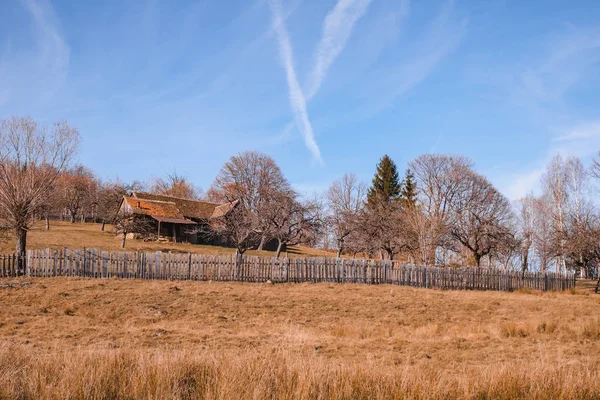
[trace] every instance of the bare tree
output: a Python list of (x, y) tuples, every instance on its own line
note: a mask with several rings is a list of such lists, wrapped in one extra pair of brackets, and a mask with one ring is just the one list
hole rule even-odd
[(327, 224), (329, 225), (337, 243), (337, 257), (339, 258), (344, 251), (347, 238), (358, 228), (357, 219), (365, 205), (366, 193), (367, 189), (365, 184), (358, 181), (356, 175), (352, 174), (345, 174), (342, 178), (332, 183), (327, 193), (327, 203), (329, 213), (327, 217)]
[(509, 201), (483, 176), (472, 171), (468, 171), (462, 177), (459, 191), (454, 195), (448, 204), (449, 208), (449, 221), (450, 235), (473, 254), (476, 266), (480, 266), (482, 257), (490, 254), (495, 250), (506, 244), (512, 237), (510, 226), (512, 212)]
[(261, 237), (257, 248), (262, 249), (267, 240), (273, 237), (273, 227), (265, 211), (271, 208), (276, 198), (282, 193), (287, 193), (291, 190), (291, 186), (273, 159), (267, 155), (256, 151), (247, 151), (231, 157), (222, 167), (207, 194), (209, 200), (220, 202), (230, 202), (239, 201), (245, 218), (255, 233)]
[(503, 240), (498, 242), (491, 251), (488, 256), (488, 261), (490, 266), (496, 264), (505, 270), (521, 268), (521, 272), (525, 273), (522, 269), (523, 265), (520, 257), (522, 249), (522, 238), (516, 235), (516, 228), (513, 220), (509, 229), (509, 233)]
[(129, 193), (133, 191), (138, 191), (143, 192), (147, 190), (149, 190), (148, 187), (147, 183), (144, 182), (139, 180), (134, 180), (129, 183), (123, 186)]
[(61, 207), (65, 209), (69, 216), (72, 223), (74, 223), (78, 215), (84, 216), (86, 214), (82, 211), (87, 207), (92, 209), (96, 204), (96, 192), (97, 184), (92, 171), (83, 166), (79, 165), (62, 173), (58, 178), (56, 183), (57, 199)]
[(118, 182), (106, 182), (101, 185), (98, 191), (97, 202), (98, 200), (98, 216), (101, 222), (101, 230), (104, 231), (106, 223), (114, 222), (117, 217), (118, 210), (124, 195), (127, 195), (129, 191), (127, 186), (122, 184)]
[(594, 207), (590, 203), (586, 202), (582, 204), (577, 218), (571, 218), (566, 230), (566, 237), (565, 244), (567, 265), (583, 277), (592, 277), (597, 273), (598, 265), (600, 261), (600, 219)]
[(166, 179), (160, 178), (154, 180), (150, 187), (150, 192), (162, 195), (196, 200), (202, 198), (202, 190), (190, 182), (186, 177), (181, 175), (176, 172), (167, 175)]
[(45, 229), (50, 231), (50, 215), (53, 213), (59, 213), (61, 209), (59, 198), (57, 191), (56, 182), (49, 188), (46, 194), (41, 205), (38, 210), (38, 213), (44, 218), (45, 222)]
[(439, 215), (443, 221), (455, 196), (460, 193), (464, 175), (472, 169), (473, 164), (471, 160), (465, 157), (439, 154), (426, 154), (418, 157), (414, 160), (410, 162), (410, 168), (413, 172), (417, 181), (417, 190), (419, 199), (426, 213), (432, 215)]
[(421, 242), (427, 241), (430, 245), (427, 258), (428, 263), (436, 263), (437, 248), (452, 248), (452, 241), (449, 235), (447, 220), (450, 209), (450, 205), (461, 191), (465, 174), (472, 170), (472, 161), (466, 157), (438, 154), (424, 154), (409, 163), (409, 167), (414, 174), (416, 181), (417, 200), (419, 204), (419, 210), (426, 219), (420, 221), (420, 229), (427, 228), (427, 232), (421, 232)]
[(260, 235), (256, 233), (254, 216), (242, 203), (236, 200), (230, 203), (231, 210), (223, 216), (213, 221), (210, 226), (200, 226), (198, 233), (209, 239), (220, 238), (225, 238), (228, 244), (235, 247), (237, 254), (241, 255), (251, 248), (255, 247), (260, 239)]
[(549, 266), (549, 263), (554, 254), (552, 223), (551, 209), (548, 201), (546, 197), (543, 196), (535, 200), (534, 207), (534, 219), (535, 223), (534, 238), (534, 249), (538, 259), (539, 269), (543, 272), (547, 270)]
[(566, 215), (569, 197), (568, 188), (568, 173), (565, 162), (560, 155), (556, 155), (548, 165), (542, 180), (543, 189), (545, 194), (544, 199), (548, 201), (551, 219), (552, 236), (551, 240), (555, 255), (559, 266), (563, 271), (566, 267), (566, 252), (564, 239), (566, 231)]
[(32, 222), (34, 214), (44, 202), (45, 197), (51, 189), (59, 174), (67, 167), (78, 147), (79, 141), (79, 132), (73, 128), (65, 121), (55, 123), (50, 129), (39, 125), (31, 117), (13, 117), (0, 121), (0, 218), (1, 228), (14, 231), (16, 239), (16, 251), (20, 270), (25, 266), (23, 262), (26, 250), (27, 232)]
[(583, 216), (585, 205), (585, 192), (587, 189), (588, 178), (589, 174), (578, 157), (570, 157), (566, 159), (565, 166), (567, 178), (566, 186), (567, 186), (568, 197), (570, 201), (570, 216), (576, 220), (580, 220)]
[(590, 228), (589, 227), (590, 216), (594, 213), (592, 205), (585, 199), (585, 194), (588, 188), (588, 179), (590, 175), (578, 157), (570, 157), (566, 159), (565, 166), (567, 177), (568, 207), (567, 212), (567, 220), (565, 230), (565, 237), (567, 252), (567, 266), (578, 271), (585, 271), (589, 253), (583, 248), (576, 243), (582, 242), (580, 238), (583, 235), (587, 236), (587, 232)]
[(537, 201), (533, 195), (529, 195), (517, 201), (517, 225), (516, 230), (519, 238), (521, 267), (522, 271), (529, 271), (532, 257), (531, 257), (534, 246), (536, 223), (536, 214), (535, 210)]
[(597, 154), (597, 157), (592, 160), (592, 164), (590, 167), (590, 173), (594, 178), (599, 179), (600, 179), (600, 150)]
[(281, 193), (275, 198), (271, 208), (265, 212), (269, 219), (272, 229), (273, 235), (278, 242), (276, 257), (280, 256), (283, 246), (294, 245), (310, 241), (320, 233), (322, 225), (322, 206), (317, 200), (305, 201), (300, 201), (297, 194), (293, 191), (286, 193)]
[(403, 213), (399, 202), (386, 203), (382, 202), (374, 204), (367, 208), (363, 209), (359, 216), (358, 221), (359, 226), (357, 230), (357, 235), (359, 239), (368, 252), (373, 255), (377, 252), (382, 252), (382, 257), (392, 260), (399, 254), (404, 251), (414, 251), (414, 242), (407, 231)]
[(435, 259), (431, 257), (431, 249), (436, 247), (438, 243), (437, 235), (435, 235), (436, 229), (431, 226), (432, 220), (425, 215), (418, 204), (406, 204), (403, 209), (404, 221), (408, 234), (412, 236), (414, 243), (411, 252), (414, 261), (422, 265), (429, 265), (435, 263)]
[(119, 213), (115, 220), (115, 233), (122, 235), (121, 247), (125, 249), (126, 240), (128, 234), (136, 234), (142, 236), (150, 235), (154, 233), (154, 223), (148, 218), (144, 216), (137, 216), (132, 213)]

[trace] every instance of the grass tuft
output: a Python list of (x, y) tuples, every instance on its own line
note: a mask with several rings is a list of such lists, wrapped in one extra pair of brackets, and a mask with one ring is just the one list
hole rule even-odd
[(524, 338), (529, 336), (529, 330), (525, 327), (517, 324), (513, 322), (509, 322), (501, 325), (500, 329), (502, 336), (508, 338), (512, 338), (517, 337)]
[(585, 322), (582, 333), (583, 337), (587, 339), (594, 340), (600, 340), (600, 318), (595, 318), (597, 319), (592, 319)]

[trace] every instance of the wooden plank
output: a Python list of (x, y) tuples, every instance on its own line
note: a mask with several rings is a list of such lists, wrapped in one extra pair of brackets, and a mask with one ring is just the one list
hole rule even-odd
[[(548, 291), (553, 290), (567, 290), (576, 286), (575, 274), (571, 271), (539, 272), (502, 270), (486, 267), (482, 268), (421, 266), (397, 263), (391, 260), (351, 260), (321, 257), (303, 258), (284, 258), (228, 255), (216, 256), (170, 253), (116, 252), (107, 252), (92, 248), (72, 251), (68, 249), (54, 250), (48, 248), (40, 250), (28, 250), (26, 255), (27, 275), (34, 277), (74, 276), (93, 278), (107, 278), (113, 276), (122, 278), (182, 280), (206, 280), (252, 282), (265, 282), (269, 279), (273, 282), (313, 282), (379, 284), (392, 284), (426, 288), (438, 288), (444, 290), (482, 290), (511, 291), (523, 288)], [(0, 255), (0, 277), (11, 277), (19, 274), (15, 254)]]

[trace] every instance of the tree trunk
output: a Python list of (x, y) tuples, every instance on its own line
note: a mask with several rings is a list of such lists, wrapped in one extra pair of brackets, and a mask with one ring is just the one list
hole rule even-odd
[(283, 241), (278, 239), (278, 246), (277, 248), (275, 257), (278, 258), (280, 257), (282, 247), (283, 243)]
[(481, 266), (481, 260), (482, 256), (478, 254), (474, 254), (474, 259), (475, 257), (476, 264), (478, 268)]
[[(387, 259), (389, 260), (393, 260), (393, 251), (390, 249), (385, 249), (385, 251), (387, 255)], [(382, 259), (385, 259), (383, 256)]]
[(237, 248), (236, 250), (236, 258), (235, 256), (236, 262), (236, 269), (238, 269), (242, 266), (243, 262), (243, 254), (238, 252), (240, 251)]
[(49, 219), (48, 215), (45, 215), (45, 218), (46, 230), (50, 230), (50, 226)]
[(71, 214), (70, 219), (71, 219), (71, 223), (75, 223), (75, 214)]
[(542, 257), (544, 258), (540, 258), (540, 270), (545, 273), (547, 269), (547, 262), (548, 262), (546, 257)]
[(341, 239), (337, 241), (338, 243), (338, 249), (336, 257), (339, 258), (341, 257), (343, 250), (344, 245), (344, 241), (345, 240)]
[(105, 226), (106, 222), (105, 219), (102, 219), (102, 222), (101, 231), (104, 231), (105, 230)]
[(257, 250), (261, 250), (262, 251), (266, 242), (267, 238), (266, 235), (262, 235), (260, 243)]
[(436, 265), (436, 246), (434, 245), (430, 245), (429, 252), (429, 256), (428, 254), (429, 260), (431, 265)]
[(122, 248), (125, 248), (125, 245), (127, 232), (125, 232), (127, 231), (123, 232), (123, 235), (121, 245)]
[(17, 260), (17, 268), (18, 274), (25, 274), (25, 270), (26, 266), (25, 264), (26, 258), (25, 259), (26, 251), (26, 240), (27, 230), (23, 228), (17, 228), (15, 232), (16, 240), (16, 246), (15, 248)]

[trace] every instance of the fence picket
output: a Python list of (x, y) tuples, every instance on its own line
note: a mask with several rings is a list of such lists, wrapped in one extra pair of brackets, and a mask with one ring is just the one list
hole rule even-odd
[[(387, 260), (365, 260), (330, 258), (269, 258), (241, 255), (215, 256), (194, 254), (125, 252), (119, 253), (102, 251), (97, 249), (70, 250), (66, 248), (59, 250), (28, 250), (26, 274), (33, 277), (55, 277), (60, 276), (102, 278), (114, 277), (143, 279), (258, 282), (322, 282), (376, 284), (389, 284), (418, 287), (446, 289), (511, 291), (523, 288), (538, 290), (568, 290), (576, 286), (575, 274), (571, 272), (529, 272), (481, 268), (448, 268), (432, 266), (415, 266)], [(16, 254), (0, 254), (0, 278), (11, 277), (24, 273), (17, 270)]]

